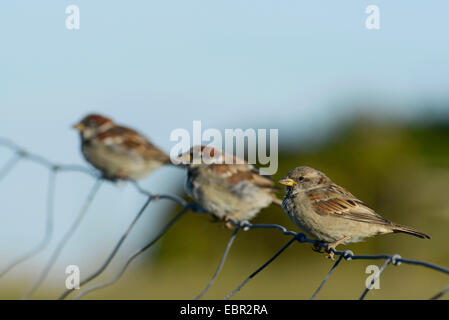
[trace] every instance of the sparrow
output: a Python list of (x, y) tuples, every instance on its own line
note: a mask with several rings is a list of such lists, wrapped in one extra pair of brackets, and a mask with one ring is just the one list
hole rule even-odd
[[(306, 166), (301, 166), (290, 171), (279, 183), (286, 186), (286, 194), (282, 203), (283, 208), (294, 224), (320, 242), (327, 244), (326, 250), (332, 260), (334, 255), (331, 250), (341, 244), (345, 245), (350, 243), (359, 242), (366, 238), (381, 234), (396, 233), (403, 233), (430, 240), (429, 236), (413, 228), (391, 222), (378, 214), (371, 208), (342, 187), (334, 183), (322, 172)], [(315, 249), (319, 248), (317, 244)]]
[(156, 147), (141, 134), (129, 128), (115, 124), (112, 120), (104, 116), (96, 114), (89, 114), (73, 127), (80, 132), (82, 153), (87, 161), (103, 173), (104, 178), (114, 181), (120, 179), (124, 180), (129, 179), (137, 180), (143, 178), (148, 175), (155, 169), (170, 162), (169, 156), (165, 153)]
[(224, 220), (226, 227), (232, 228), (231, 219), (237, 222), (253, 219), (261, 210), (273, 203), (281, 206), (282, 202), (274, 195), (278, 191), (270, 177), (261, 175), (253, 166), (242, 160), (209, 146), (196, 146), (180, 156), (179, 160), (188, 168), (185, 186), (188, 195), (203, 209), (210, 213), (217, 219)]

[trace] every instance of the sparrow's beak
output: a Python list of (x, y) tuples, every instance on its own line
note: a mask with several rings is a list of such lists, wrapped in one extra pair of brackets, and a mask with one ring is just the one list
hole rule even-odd
[(279, 182), (281, 185), (288, 186), (290, 187), (296, 184), (297, 184), (297, 182), (289, 178), (284, 178), (279, 181)]
[(85, 129), (85, 125), (83, 123), (80, 123), (76, 124), (72, 127), (75, 129), (81, 132)]

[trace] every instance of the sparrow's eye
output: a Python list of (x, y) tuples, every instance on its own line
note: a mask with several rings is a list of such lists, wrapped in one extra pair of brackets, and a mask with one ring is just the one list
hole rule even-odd
[(301, 175), (298, 180), (301, 181), (305, 180), (304, 179), (303, 175), (302, 177)]

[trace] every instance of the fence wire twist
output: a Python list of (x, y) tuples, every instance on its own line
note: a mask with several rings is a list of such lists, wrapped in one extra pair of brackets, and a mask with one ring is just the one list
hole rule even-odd
[[(27, 151), (8, 139), (0, 138), (0, 146), (7, 148), (12, 151), (12, 155), (0, 169), (0, 182), (23, 160), (27, 160), (47, 168), (49, 172), (46, 206), (46, 226), (44, 235), (35, 247), (20, 257), (15, 259), (0, 271), (0, 278), (16, 266), (41, 252), (49, 243), (53, 232), (54, 202), (56, 186), (56, 175), (62, 172), (79, 172), (95, 178), (95, 182), (86, 199), (78, 215), (57, 246), (41, 273), (32, 286), (22, 298), (27, 299), (37, 290), (44, 281), (66, 244), (77, 229), (99, 190), (104, 178), (94, 170), (78, 165), (63, 165), (57, 164), (42, 156)], [(108, 281), (88, 288), (77, 294), (73, 299), (78, 299), (91, 292), (111, 285), (118, 281), (133, 261), (144, 252), (150, 248), (188, 211), (207, 213), (194, 203), (188, 203), (179, 196), (168, 194), (154, 194), (141, 187), (137, 181), (129, 180), (137, 191), (147, 197), (146, 201), (138, 212), (105, 261), (96, 271), (80, 282), (80, 287), (98, 277), (108, 266), (144, 212), (152, 201), (161, 200), (170, 200), (183, 207), (158, 233), (153, 239), (129, 256), (115, 277)], [(291, 237), (287, 243), (283, 246), (265, 263), (246, 278), (223, 299), (228, 300), (239, 291), (252, 279), (281, 255), (293, 243), (307, 243), (317, 245), (326, 248), (324, 244), (308, 238), (302, 233), (291, 231), (280, 225), (274, 224), (253, 224), (248, 221), (237, 222), (230, 219), (235, 228), (226, 246), (215, 273), (204, 289), (193, 299), (197, 300), (204, 296), (214, 283), (223, 268), (228, 255), (239, 230), (247, 231), (254, 229), (270, 229), (279, 230), (283, 235)], [(310, 299), (315, 299), (343, 259), (347, 261), (356, 260), (384, 260), (383, 264), (373, 277), (370, 284), (362, 293), (359, 299), (364, 299), (382, 272), (390, 265), (398, 266), (402, 263), (421, 266), (444, 273), (449, 275), (449, 269), (423, 261), (406, 259), (397, 254), (357, 255), (350, 250), (342, 251), (331, 249), (338, 258), (313, 294)], [(431, 299), (439, 299), (449, 291), (449, 285), (430, 298)], [(60, 295), (59, 299), (65, 299), (74, 289), (69, 289)]]

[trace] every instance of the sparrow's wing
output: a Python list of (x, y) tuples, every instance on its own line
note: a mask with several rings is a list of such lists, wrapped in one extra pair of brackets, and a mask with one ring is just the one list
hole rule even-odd
[(135, 153), (142, 156), (154, 159), (158, 159), (164, 161), (168, 160), (168, 156), (164, 152), (160, 150), (152, 144), (149, 140), (139, 133), (131, 129), (125, 127), (119, 126), (115, 126), (110, 129), (98, 135), (99, 139), (104, 141), (106, 145), (109, 145), (119, 152), (127, 153), (131, 150)]
[(274, 191), (278, 191), (270, 177), (266, 176), (260, 175), (258, 171), (248, 164), (213, 164), (209, 166), (210, 170), (221, 175), (227, 182), (233, 185), (236, 185), (240, 182), (247, 182), (257, 186), (261, 188), (265, 188)]
[(343, 188), (337, 185), (333, 184), (328, 187), (315, 189), (311, 190), (306, 193), (316, 213), (322, 216), (327, 216), (331, 215), (335, 217), (339, 217), (352, 220), (369, 223), (374, 223), (384, 225), (391, 225), (392, 223), (379, 215), (372, 209)]

